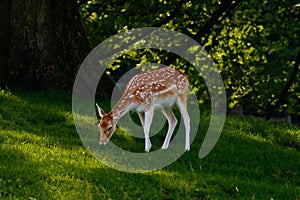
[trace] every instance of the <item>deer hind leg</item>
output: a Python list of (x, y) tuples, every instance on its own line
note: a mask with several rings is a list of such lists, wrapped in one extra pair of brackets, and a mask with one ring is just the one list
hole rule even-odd
[(172, 135), (173, 132), (176, 126), (177, 122), (177, 120), (172, 110), (173, 109), (165, 109), (161, 110), (164, 115), (168, 121), (168, 131), (162, 147), (162, 149), (167, 149), (169, 145)]
[(178, 97), (177, 100), (177, 106), (178, 106), (183, 119), (186, 131), (186, 133), (185, 150), (189, 151), (190, 149), (190, 118), (187, 109), (187, 98), (185, 94), (183, 95)]
[(152, 145), (151, 144), (150, 138), (149, 136), (150, 128), (152, 121), (154, 112), (154, 108), (150, 108), (149, 110), (145, 112), (143, 128), (144, 129), (145, 141), (145, 151), (148, 152), (149, 152), (149, 149), (150, 151)]

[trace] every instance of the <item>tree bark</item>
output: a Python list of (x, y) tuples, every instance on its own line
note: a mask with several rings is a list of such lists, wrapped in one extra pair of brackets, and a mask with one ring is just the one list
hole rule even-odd
[[(86, 35), (82, 26), (76, 0), (63, 1), (59, 0), (1, 0), (0, 6), (0, 85), (11, 88), (18, 87), (24, 88), (29, 90), (58, 88), (60, 89), (71, 90), (78, 70), (83, 60), (90, 51), (89, 44)], [(106, 83), (109, 88), (114, 84)]]

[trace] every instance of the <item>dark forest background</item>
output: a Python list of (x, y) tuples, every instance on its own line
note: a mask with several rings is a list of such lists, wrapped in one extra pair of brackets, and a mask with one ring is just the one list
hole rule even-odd
[[(217, 65), (225, 84), (229, 110), (243, 107), (243, 113), (262, 116), (268, 118), (275, 116), (291, 116), (291, 120), (296, 122), (300, 112), (300, 75), (299, 71), (300, 53), (300, 23), (299, 19), (300, 6), (298, 1), (274, 0), (257, 1), (253, 0), (198, 0), (194, 1), (178, 0), (142, 0), (138, 1), (128, 0), (107, 0), (76, 1), (42, 0), (37, 1), (25, 0), (1, 0), (0, 8), (0, 87), (9, 89), (36, 90), (60, 89), (71, 91), (76, 74), (83, 60), (94, 47), (106, 39), (120, 32), (140, 27), (163, 27), (181, 32), (191, 37), (201, 44), (212, 57)], [(209, 100), (205, 85), (198, 73), (182, 59), (166, 52), (152, 49), (145, 49), (126, 54), (109, 66), (107, 73), (101, 79), (103, 87), (100, 92), (104, 96), (108, 96), (116, 77), (140, 63), (160, 63), (176, 66), (190, 76), (190, 83), (196, 90), (200, 102), (206, 104)]]

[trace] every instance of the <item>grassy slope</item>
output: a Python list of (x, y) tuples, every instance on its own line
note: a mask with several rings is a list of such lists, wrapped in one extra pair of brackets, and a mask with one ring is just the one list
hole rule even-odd
[(121, 172), (108, 168), (92, 157), (82, 144), (75, 130), (71, 112), (71, 96), (57, 92), (40, 92), (28, 94), (13, 94), (0, 90), (0, 198), (7, 199), (144, 199), (269, 199), (300, 199), (300, 128), (266, 122), (257, 119), (230, 117), (227, 118), (223, 133), (218, 143), (210, 154), (202, 160), (198, 159), (198, 153), (207, 125), (207, 117), (203, 118), (202, 127), (192, 145), (191, 151), (186, 153), (174, 163), (165, 168), (154, 172), (142, 174), (133, 174)]

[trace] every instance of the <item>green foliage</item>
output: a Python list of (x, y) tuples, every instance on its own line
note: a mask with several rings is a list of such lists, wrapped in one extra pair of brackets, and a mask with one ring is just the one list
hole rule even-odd
[[(289, 79), (299, 50), (299, 42), (298, 37), (295, 33), (299, 32), (300, 22), (296, 16), (300, 13), (288, 4), (283, 2), (270, 1), (266, 1), (262, 4), (254, 1), (239, 3), (238, 8), (230, 19), (225, 20), (222, 29), (221, 34), (215, 36), (219, 44), (213, 47), (218, 60), (217, 61), (221, 67), (223, 77), (226, 83), (227, 90), (229, 91), (231, 105), (239, 103), (248, 106), (248, 109), (253, 109), (264, 114), (270, 106), (275, 105), (275, 102), (279, 100), (280, 92)], [(296, 80), (290, 90), (291, 93), (294, 89), (299, 90)], [(288, 106), (293, 107), (292, 103), (283, 102), (284, 104), (281, 110)], [(297, 79), (300, 79), (298, 74)]]
[[(209, 114), (201, 112), (201, 127), (191, 147), (191, 151), (187, 152), (175, 162), (166, 168), (154, 172), (141, 174), (133, 174), (121, 172), (107, 167), (94, 158), (90, 154), (82, 144), (76, 132), (71, 113), (71, 95), (57, 91), (28, 93), (13, 93), (0, 89), (0, 199), (234, 199), (299, 199), (300, 195), (299, 163), (300, 129), (296, 127), (267, 122), (259, 119), (247, 118), (228, 117), (225, 124), (224, 131), (219, 141), (211, 153), (201, 161), (198, 157), (198, 152), (209, 121)], [(130, 139), (123, 129), (118, 129), (113, 141), (117, 144), (122, 144), (127, 150), (136, 150), (143, 149), (143, 141)], [(153, 136), (154, 146), (163, 143)]]
[[(293, 81), (291, 73), (295, 65), (295, 61), (300, 50), (299, 31), (300, 23), (298, 6), (297, 1), (287, 1), (267, 0), (260, 2), (254, 0), (246, 1), (209, 1), (182, 1), (178, 0), (164, 1), (109, 1), (93, 0), (81, 6), (81, 13), (88, 37), (92, 47), (109, 37), (122, 31), (138, 27), (155, 26), (161, 26), (179, 31), (192, 37), (206, 48), (215, 61), (223, 78), (226, 87), (229, 109), (240, 103), (246, 110), (265, 115), (271, 110), (293, 114), (299, 114), (299, 99), (299, 73)], [(209, 101), (205, 85), (200, 74), (194, 72), (185, 61), (169, 53), (148, 49), (136, 52), (132, 52), (121, 58), (116, 65), (112, 63), (112, 68), (125, 67), (124, 61), (131, 63), (130, 67), (134, 67), (138, 63), (147, 63), (154, 62), (175, 65), (189, 75), (191, 83), (196, 90), (201, 101)], [(225, 14), (225, 10), (231, 10)], [(292, 84), (288, 85), (289, 80)]]

